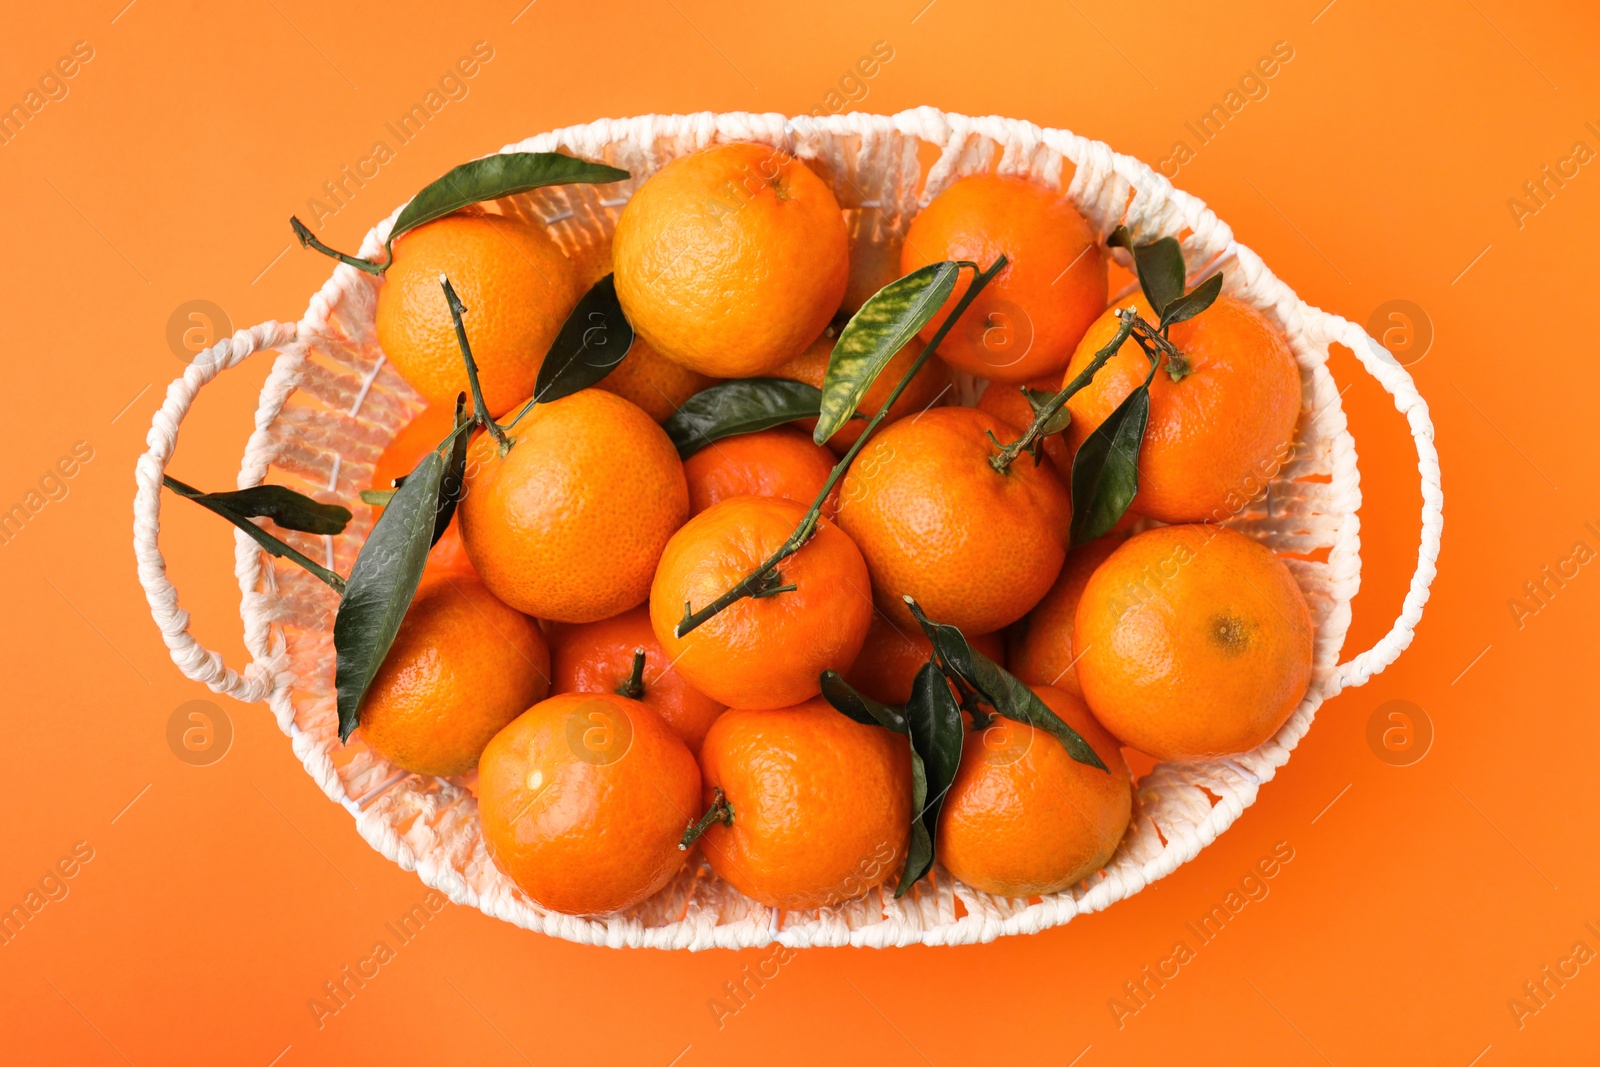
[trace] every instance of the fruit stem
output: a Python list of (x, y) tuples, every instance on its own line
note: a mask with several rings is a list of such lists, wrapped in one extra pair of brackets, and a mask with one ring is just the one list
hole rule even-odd
[(978, 270), (976, 264), (965, 264), (973, 267), (975, 275), (970, 286), (870, 420), (856, 441), (836, 464), (796, 530), (777, 551), (728, 591), (697, 612), (691, 612), (687, 603), (684, 616), (675, 628), (675, 635), (680, 639), (732, 604), (745, 597), (768, 596), (797, 589), (792, 585), (772, 587), (778, 564), (801, 549), (815, 531), (825, 502), (850, 465), (885, 418), (892, 407), (979, 293), (1009, 262), (1003, 252), (987, 270)]
[(1117, 333), (1108, 344), (1098, 350), (1088, 366), (1068, 383), (1041, 408), (1025, 433), (990, 459), (993, 468), (1003, 474), (1019, 454), (1044, 436), (1043, 427), (1053, 419), (1072, 396), (1090, 383), (1097, 372), (1119, 349), (1133, 332), (1138, 315), (1131, 307), (1116, 312), (1121, 324)]
[(345, 254), (329, 247), (316, 238), (311, 232), (297, 217), (291, 216), (290, 220), (293, 231), (303, 247), (309, 247), (325, 255), (370, 274), (381, 275), (385, 272), (392, 261), (392, 256), (385, 263), (376, 263)]
[(1122, 345), (1131, 336), (1153, 363), (1159, 365), (1162, 355), (1166, 355), (1168, 376), (1176, 383), (1192, 371), (1186, 358), (1165, 336), (1130, 307), (1115, 311), (1121, 323), (1117, 333), (1106, 346), (1098, 350), (1090, 364), (1039, 410), (1034, 420), (1022, 437), (1001, 449), (989, 462), (1002, 474), (1022, 451), (1031, 450), (1042, 437), (1047, 436), (1044, 429), (1073, 395), (1088, 385), (1096, 373)]
[(682, 836), (678, 845), (680, 851), (687, 850), (709, 827), (714, 822), (719, 822), (726, 826), (732, 826), (734, 822), (734, 811), (732, 805), (727, 800), (723, 791), (719, 788), (715, 788), (712, 804), (695, 824), (688, 828)]
[(345, 590), (345, 581), (340, 575), (316, 563), (300, 552), (256, 524), (213, 506), (207, 502), (203, 492), (163, 473), (163, 485), (181, 497), (191, 500), (221, 516), (241, 529), (247, 524), (251, 527), (250, 536), (265, 548), (268, 541), (275, 547), (267, 549), (290, 560), (327, 584), (342, 596)]
[(482, 392), (477, 369), (464, 326), (463, 316), (466, 311), (447, 276), (441, 272), (440, 279), (451, 314), (460, 349), (462, 353), (474, 402), (474, 419), (482, 424), (498, 443), (500, 455), (504, 456), (513, 445), (505, 431), (489, 414)]
[(1170, 340), (1167, 336), (1170, 326), (1156, 329), (1141, 317), (1137, 317), (1135, 339), (1147, 354), (1158, 361), (1161, 353), (1167, 356), (1166, 368), (1169, 378), (1174, 382), (1178, 382), (1192, 372), (1192, 366), (1184, 355)]
[(646, 661), (646, 650), (640, 647), (634, 649), (631, 674), (629, 678), (616, 689), (616, 694), (636, 700), (644, 695), (643, 675)]

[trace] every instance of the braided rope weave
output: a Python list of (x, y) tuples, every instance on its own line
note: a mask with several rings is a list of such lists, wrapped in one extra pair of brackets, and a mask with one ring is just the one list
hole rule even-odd
[[(687, 870), (655, 897), (626, 913), (593, 919), (549, 913), (528, 900), (487, 860), (473, 797), (461, 781), (410, 776), (353, 742), (338, 743), (334, 705), (331, 590), (295, 567), (272, 561), (244, 534), (236, 534), (236, 566), (250, 666), (239, 674), (193, 640), (159, 549), (160, 477), (176, 446), (178, 428), (201, 387), (257, 350), (278, 349), (241, 466), (240, 488), (270, 479), (327, 500), (353, 501), (387, 442), (422, 404), (382, 357), (373, 328), (378, 279), (339, 264), (296, 326), (266, 322), (208, 349), (169, 390), (136, 468), (135, 543), (141, 583), (172, 656), (185, 675), (244, 701), (266, 700), (311, 777), (354, 816), (359, 832), (378, 850), (454, 900), (525, 927), (582, 943), (670, 948), (971, 943), (1053, 927), (1130, 895), (1189, 860), (1235, 820), (1289, 756), (1324, 700), (1383, 671), (1408, 645), (1428, 597), (1443, 528), (1440, 471), (1427, 407), (1404, 368), (1356, 325), (1306, 305), (1201, 203), (1143, 164), (1099, 142), (999, 117), (973, 118), (922, 108), (890, 117), (854, 114), (815, 119), (738, 113), (605, 120), (533, 137), (504, 151), (559, 151), (629, 169), (633, 188), (671, 158), (719, 140), (752, 140), (780, 146), (805, 159), (832, 187), (846, 213), (855, 253), (877, 247), (951, 180), (976, 171), (1021, 174), (1063, 190), (1102, 235), (1125, 222), (1140, 240), (1177, 235), (1197, 275), (1224, 267), (1226, 291), (1262, 311), (1286, 332), (1301, 371), (1304, 402), (1295, 455), (1276, 473), (1266, 494), (1228, 523), (1285, 554), (1317, 623), (1312, 683), (1303, 701), (1273, 738), (1249, 753), (1200, 764), (1159, 764), (1138, 783), (1133, 823), (1108, 867), (1080, 886), (1032, 902), (993, 897), (964, 887), (939, 867), (901, 901), (884, 891), (817, 912), (776, 912), (744, 898), (705, 869)], [(1359, 484), (1355, 449), (1326, 360), (1332, 344), (1347, 347), (1393, 398), (1414, 436), (1424, 500), (1418, 563), (1400, 615), (1376, 645), (1342, 665), (1337, 662), (1360, 577)], [(581, 269), (601, 255), (625, 198), (603, 201), (592, 186), (564, 186), (501, 200), (499, 210), (544, 224)], [(338, 538), (288, 535), (296, 547), (346, 574), (372, 523), (366, 508)], [(368, 233), (360, 254), (377, 256), (393, 215)], [(924, 179), (919, 147), (939, 151)]]

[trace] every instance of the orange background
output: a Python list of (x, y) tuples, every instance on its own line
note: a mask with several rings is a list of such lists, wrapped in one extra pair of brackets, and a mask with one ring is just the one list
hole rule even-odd
[[(1585, 566), (1519, 620), (1507, 603), (1582, 540), (1600, 550), (1593, 398), (1600, 367), (1591, 354), (1600, 176), (1586, 164), (1518, 218), (1507, 202), (1583, 142), (1600, 150), (1593, 6), (1484, 0), (1219, 2), (1202, 5), (825, 0), (776, 6), (681, 0), (340, 4), (101, 0), (8, 7), (0, 50), (0, 103), (19, 101), (81, 40), (94, 55), (0, 152), (0, 280), (7, 325), (0, 506), (21, 502), (80, 440), (93, 454), (0, 554), (6, 769), (0, 908), (19, 902), (80, 841), (93, 857), (0, 953), (0, 1061), (79, 1064), (433, 1062), (1081, 1064), (1188, 1062), (1532, 1064), (1592, 1060), (1600, 1019), (1600, 965), (1567, 963), (1579, 941), (1600, 952), (1600, 827), (1593, 688), (1572, 665), (1592, 666), (1600, 567)], [(679, 954), (580, 948), (448, 905), (320, 1029), (307, 1003), (427, 894), (420, 882), (374, 853), (303, 772), (264, 708), (215, 698), (233, 724), (232, 749), (212, 766), (187, 766), (167, 746), (166, 723), (179, 704), (212, 695), (178, 675), (149, 619), (128, 546), (133, 462), (166, 383), (184, 369), (166, 334), (173, 310), (200, 298), (223, 307), (234, 327), (299, 316), (330, 263), (290, 245), (287, 221), (481, 40), (494, 58), (320, 233), (350, 250), (369, 226), (449, 166), (543, 130), (605, 116), (697, 110), (811, 111), (879, 40), (895, 52), (852, 106), (885, 113), (921, 104), (1069, 128), (1155, 163), (1280, 40), (1295, 56), (1177, 175), (1310, 302), (1362, 322), (1386, 300), (1413, 301), (1434, 341), (1412, 370), (1434, 410), (1449, 502), (1442, 568), (1415, 644), (1385, 675), (1328, 703), (1298, 753), (1236, 826), (1193, 862), (1135, 898), (1046, 934), (951, 950), (799, 952), (719, 1026), (707, 1004), (770, 952)], [(1362, 459), (1365, 576), (1345, 654), (1371, 645), (1395, 616), (1414, 558), (1420, 501), (1409, 438), (1381, 390), (1346, 357), (1335, 361)], [(210, 515), (168, 504), (162, 540), (199, 638), (243, 663), (230, 534)], [(231, 487), (268, 360), (258, 358), (208, 389), (184, 430), (173, 473), (201, 487)], [(1109, 1005), (1282, 841), (1294, 852), (1269, 889), (1120, 1027)], [(1412, 701), (1435, 731), (1424, 759), (1395, 767), (1368, 742), (1368, 719), (1390, 700)], [(1520, 1020), (1507, 1004), (1548, 965), (1578, 973)]]

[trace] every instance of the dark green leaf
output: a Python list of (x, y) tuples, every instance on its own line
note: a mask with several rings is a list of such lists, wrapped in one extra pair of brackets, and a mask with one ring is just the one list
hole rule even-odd
[[(1057, 393), (1047, 390), (1038, 390), (1022, 385), (1022, 392), (1028, 401), (1036, 419)], [(1049, 435), (1061, 433), (1067, 429), (1071, 420), (1070, 411), (1063, 404), (1041, 429), (1041, 435)]]
[[(455, 414), (455, 431), (450, 440), (450, 447), (442, 474), (434, 529), (430, 541), (430, 546), (437, 543), (446, 531), (453, 516), (458, 502), (465, 489), (466, 458), (471, 430), (462, 428), (472, 419), (465, 411), (466, 396), (458, 393)], [(409, 476), (399, 480), (402, 487)]]
[(1072, 513), (1070, 532), (1072, 546), (1076, 546), (1104, 535), (1119, 521), (1133, 500), (1138, 488), (1138, 458), (1149, 415), (1148, 376), (1146, 381), (1130, 393), (1084, 442), (1074, 457), (1070, 481)]
[(472, 204), (515, 194), (548, 185), (574, 183), (607, 183), (628, 179), (630, 172), (556, 153), (503, 153), (482, 158), (456, 167), (421, 190), (397, 217), (388, 240), (389, 245), (406, 232)]
[(774, 378), (748, 378), (719, 383), (692, 396), (662, 425), (683, 458), (687, 458), (703, 447), (723, 437), (759, 431), (797, 420), (818, 416), (821, 391), (804, 383)]
[(925, 799), (918, 812), (929, 833), (936, 833), (939, 812), (944, 798), (953, 783), (961, 759), (964, 732), (960, 709), (943, 674), (931, 659), (919, 672), (914, 680), (911, 699), (907, 707), (907, 716), (912, 746), (924, 765), (925, 779)]
[(1173, 237), (1163, 237), (1149, 244), (1135, 246), (1130, 231), (1124, 226), (1119, 226), (1108, 239), (1108, 245), (1123, 247), (1132, 253), (1141, 287), (1157, 317), (1162, 315), (1167, 306), (1184, 293), (1186, 282), (1185, 266), (1180, 245)]
[(1159, 325), (1162, 329), (1174, 323), (1185, 321), (1194, 317), (1211, 306), (1221, 291), (1223, 276), (1219, 273), (1207, 279), (1192, 290), (1172, 301), (1161, 314)]
[(618, 366), (633, 344), (634, 332), (624, 315), (616, 294), (614, 275), (607, 274), (596, 282), (579, 301), (564, 323), (540, 367), (534, 394), (536, 402), (549, 403), (596, 384)]
[(282, 528), (318, 535), (336, 535), (342, 533), (352, 516), (348, 509), (338, 505), (323, 503), (282, 486), (260, 485), (236, 491), (200, 494), (188, 497), (215, 511), (225, 511), (244, 518), (266, 517)]
[[(200, 505), (225, 519), (244, 532), (272, 556), (289, 559), (341, 593), (346, 586), (343, 578), (267, 532), (250, 520), (246, 514), (221, 500), (237, 495), (233, 493), (207, 494), (168, 475), (163, 475), (163, 485), (175, 493)], [(350, 516), (348, 510), (339, 508), (347, 522)], [(345, 522), (341, 522), (334, 533), (342, 531)], [(309, 501), (319, 507), (332, 507)]]
[(1107, 771), (1103, 762), (1083, 738), (1057, 715), (1025, 684), (969, 644), (958, 628), (930, 621), (916, 603), (907, 598), (914, 615), (933, 645), (938, 658), (947, 668), (972, 687), (1000, 715), (1044, 730), (1059, 740), (1074, 760)]
[(821, 694), (834, 708), (852, 719), (863, 724), (880, 726), (891, 731), (903, 734), (909, 732), (905, 715), (897, 709), (881, 703), (861, 693), (851, 686), (836, 671), (826, 670), (821, 674)]
[(430, 451), (407, 478), (374, 525), (353, 566), (335, 622), (334, 641), (337, 657), (336, 682), (340, 740), (345, 742), (358, 724), (360, 704), (387, 654), (419, 584), (435, 526), (446, 462), (440, 451)]
[(833, 348), (823, 386), (820, 415), (813, 436), (817, 444), (824, 444), (854, 415), (865, 393), (892, 358), (934, 317), (954, 289), (960, 269), (955, 262), (939, 262), (922, 267), (882, 288), (864, 303), (842, 330)]
[(922, 817), (922, 812), (927, 802), (927, 781), (925, 764), (914, 747), (911, 752), (912, 776), (912, 790), (911, 803), (912, 817), (908, 853), (895, 893), (897, 898), (902, 896), (931, 868), (934, 856), (932, 835)]

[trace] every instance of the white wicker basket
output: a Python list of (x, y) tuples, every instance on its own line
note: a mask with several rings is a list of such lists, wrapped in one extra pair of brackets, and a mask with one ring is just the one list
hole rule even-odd
[[(302, 570), (272, 560), (238, 533), (236, 571), (250, 665), (237, 673), (191, 638), (158, 545), (161, 475), (176, 447), (179, 426), (202, 385), (261, 349), (280, 351), (262, 394), (237, 485), (274, 481), (344, 503), (354, 501), (388, 440), (420, 406), (419, 398), (383, 360), (373, 330), (377, 278), (339, 264), (297, 325), (265, 322), (207, 350), (170, 386), (136, 469), (135, 544), (141, 581), (174, 660), (187, 676), (242, 701), (266, 700), (311, 777), (349, 811), (372, 846), (455, 901), (531, 929), (579, 942), (667, 948), (968, 943), (1045, 929), (1128, 896), (1187, 861), (1233, 822), (1290, 755), (1325, 699), (1382, 671), (1408, 645), (1429, 593), (1442, 529), (1440, 474), (1428, 411), (1406, 371), (1356, 325), (1303, 303), (1201, 203), (1140, 162), (1070, 133), (997, 117), (973, 118), (923, 108), (889, 117), (854, 113), (819, 120), (737, 113), (608, 120), (543, 134), (504, 151), (561, 151), (629, 169), (632, 188), (671, 158), (718, 140), (751, 140), (781, 146), (810, 162), (830, 183), (850, 218), (857, 247), (881, 240), (955, 177), (975, 172), (1023, 173), (1064, 191), (1103, 235), (1124, 221), (1139, 239), (1178, 235), (1195, 273), (1225, 267), (1227, 292), (1261, 310), (1287, 333), (1303, 376), (1300, 447), (1266, 496), (1230, 524), (1283, 553), (1307, 596), (1316, 624), (1314, 672), (1306, 697), (1275, 737), (1250, 753), (1202, 764), (1160, 764), (1139, 782), (1133, 823), (1110, 865), (1083, 885), (1034, 901), (995, 898), (959, 884), (940, 868), (899, 902), (886, 890), (821, 912), (777, 913), (743, 897), (705, 869), (684, 872), (657, 896), (628, 913), (590, 919), (549, 913), (521, 895), (487, 858), (471, 793), (458, 782), (407, 775), (353, 741), (339, 744), (334, 706), (333, 593)], [(1421, 547), (1401, 615), (1374, 648), (1338, 665), (1360, 572), (1357, 455), (1326, 360), (1332, 342), (1348, 347), (1406, 415), (1418, 453), (1423, 498)], [(594, 186), (554, 187), (499, 202), (500, 210), (543, 221), (573, 259), (583, 262), (612, 230), (625, 198), (601, 200)], [(346, 573), (371, 526), (362, 507), (337, 539), (290, 535), (298, 547)], [(393, 216), (369, 232), (360, 254), (375, 256)], [(938, 150), (924, 183), (918, 150)]]

